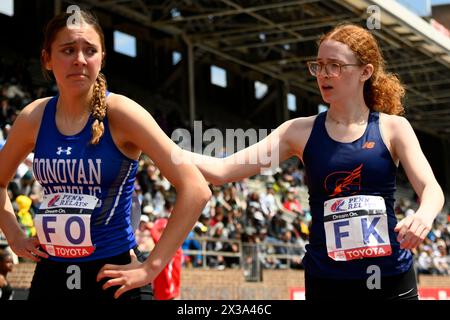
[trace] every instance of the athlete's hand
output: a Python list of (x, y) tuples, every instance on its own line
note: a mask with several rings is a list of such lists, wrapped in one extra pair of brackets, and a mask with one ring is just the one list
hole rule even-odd
[(22, 234), (15, 239), (8, 242), (11, 248), (17, 256), (29, 259), (35, 262), (40, 262), (40, 257), (44, 258), (48, 258), (48, 255), (40, 250), (40, 245), (39, 241), (37, 237), (31, 237), (29, 238)]
[(432, 221), (420, 214), (416, 213), (405, 218), (398, 222), (394, 230), (394, 231), (398, 233), (397, 241), (401, 242), (400, 243), (400, 248), (405, 249), (413, 249), (417, 247), (426, 237), (430, 231), (432, 226)]
[(102, 267), (97, 276), (97, 282), (104, 278), (112, 278), (103, 285), (103, 289), (105, 290), (110, 287), (115, 286), (121, 286), (116, 291), (114, 295), (115, 299), (119, 298), (123, 293), (132, 289), (141, 287), (148, 284), (153, 280), (143, 264), (139, 262), (132, 248), (130, 251), (131, 261), (128, 265), (117, 265), (107, 264)]

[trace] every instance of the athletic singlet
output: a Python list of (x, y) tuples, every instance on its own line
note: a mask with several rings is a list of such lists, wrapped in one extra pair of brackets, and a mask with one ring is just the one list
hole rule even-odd
[(44, 187), (44, 200), (35, 219), (40, 244), (50, 255), (49, 260), (79, 262), (100, 259), (118, 255), (136, 246), (135, 239), (130, 220), (132, 196), (138, 161), (127, 158), (116, 146), (112, 138), (108, 124), (108, 117), (104, 118), (104, 133), (97, 145), (90, 144), (92, 123), (94, 119), (90, 116), (85, 127), (77, 134), (68, 137), (60, 133), (55, 123), (56, 107), (58, 96), (50, 99), (45, 108), (36, 143), (33, 165), (33, 173), (36, 179)]
[(370, 276), (368, 267), (374, 265), (380, 267), (381, 276), (393, 275), (408, 271), (413, 261), (412, 256), (409, 250), (400, 249), (399, 243), (396, 239), (397, 235), (394, 231), (397, 221), (394, 212), (394, 194), (396, 187), (396, 167), (389, 152), (382, 139), (379, 127), (379, 112), (371, 112), (367, 126), (363, 135), (353, 142), (343, 143), (333, 140), (328, 134), (325, 126), (326, 112), (317, 115), (311, 134), (304, 150), (303, 159), (307, 181), (312, 219), (310, 242), (306, 247), (307, 251), (303, 261), (305, 268), (311, 275), (324, 278), (361, 279)]

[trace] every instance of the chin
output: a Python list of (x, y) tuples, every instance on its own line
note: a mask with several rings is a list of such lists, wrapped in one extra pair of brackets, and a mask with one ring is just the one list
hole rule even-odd
[(324, 102), (329, 104), (333, 102), (331, 101), (335, 100), (333, 99), (329, 96), (323, 95), (322, 93), (322, 99)]
[(77, 83), (71, 83), (67, 85), (67, 88), (71, 90), (74, 93), (83, 94), (89, 91), (91, 87), (91, 84), (86, 82), (79, 82)]
[(343, 99), (342, 95), (338, 95), (334, 94), (324, 95), (322, 93), (322, 97), (323, 101), (331, 105), (332, 104), (342, 100)]

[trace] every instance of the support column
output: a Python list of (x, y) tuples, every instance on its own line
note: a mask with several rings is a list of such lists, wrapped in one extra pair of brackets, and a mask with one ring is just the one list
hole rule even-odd
[(283, 102), (282, 117), (282, 121), (284, 122), (288, 120), (289, 120), (288, 97), (287, 99), (287, 96), (290, 90), (289, 85), (287, 81), (283, 81), (282, 83), (283, 93)]
[[(444, 194), (448, 196), (449, 193), (450, 195), (450, 163), (448, 163), (448, 162), (450, 158), (450, 139), (444, 139), (443, 137), (442, 141), (443, 151), (442, 156), (444, 160), (443, 170), (444, 170), (444, 184), (442, 187), (444, 190)], [(446, 199), (449, 200), (450, 202), (450, 199)]]
[(280, 80), (277, 83), (278, 98), (276, 103), (277, 107), (276, 113), (277, 125), (281, 124), (289, 119), (289, 113), (287, 101), (288, 88), (288, 84), (284, 81)]
[(190, 126), (193, 130), (194, 126), (194, 123), (196, 115), (196, 110), (195, 87), (195, 81), (194, 54), (195, 54), (194, 50), (194, 46), (189, 38), (185, 36), (184, 39), (186, 43), (187, 47), (188, 79), (189, 113), (190, 122)]

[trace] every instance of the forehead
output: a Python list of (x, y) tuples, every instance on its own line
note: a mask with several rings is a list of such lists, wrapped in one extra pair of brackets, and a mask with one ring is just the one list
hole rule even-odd
[(101, 46), (100, 36), (97, 32), (92, 25), (87, 24), (83, 24), (83, 26), (75, 28), (69, 28), (65, 27), (58, 32), (55, 38), (54, 43), (60, 45), (67, 43), (76, 42), (87, 42)]
[(320, 45), (317, 57), (318, 60), (336, 60), (346, 62), (353, 62), (355, 59), (355, 55), (353, 51), (344, 43), (333, 40), (325, 40)]

